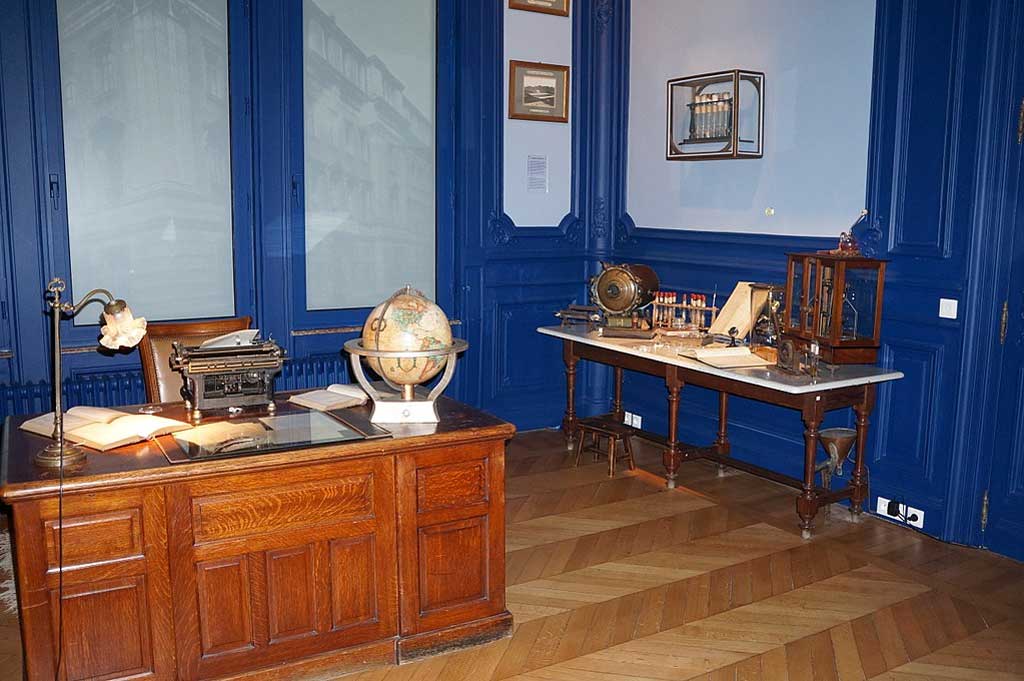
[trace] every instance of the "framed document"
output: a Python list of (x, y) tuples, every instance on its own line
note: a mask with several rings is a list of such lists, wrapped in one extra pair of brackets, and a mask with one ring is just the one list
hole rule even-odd
[(509, 79), (509, 118), (566, 123), (568, 122), (569, 80), (569, 66), (512, 60), (510, 64)]
[(544, 13), (561, 16), (568, 16), (570, 0), (509, 0), (509, 8), (514, 9)]

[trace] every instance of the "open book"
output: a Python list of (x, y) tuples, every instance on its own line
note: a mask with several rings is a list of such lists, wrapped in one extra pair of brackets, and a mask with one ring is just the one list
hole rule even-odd
[(718, 368), (729, 369), (751, 367), (760, 367), (772, 365), (776, 363), (753, 353), (747, 346), (738, 346), (736, 347), (712, 347), (687, 349), (680, 352), (681, 356), (691, 357), (711, 366)]
[[(70, 409), (64, 414), (64, 431), (65, 439), (97, 450), (104, 451), (149, 439), (157, 436), (189, 429), (191, 424), (158, 416), (142, 414), (128, 414), (116, 410), (97, 407), (78, 406)], [(20, 428), (29, 432), (47, 437), (53, 437), (54, 414), (51, 412), (24, 422)]]
[(332, 384), (326, 388), (291, 396), (288, 401), (305, 407), (321, 411), (327, 411), (352, 407), (362, 405), (367, 401), (368, 397), (364, 391), (356, 385), (346, 384)]
[(205, 449), (219, 451), (228, 447), (237, 445), (241, 446), (264, 442), (267, 438), (268, 431), (261, 423), (245, 422), (222, 421), (205, 424), (197, 426), (188, 431), (175, 436), (176, 441), (192, 444)]

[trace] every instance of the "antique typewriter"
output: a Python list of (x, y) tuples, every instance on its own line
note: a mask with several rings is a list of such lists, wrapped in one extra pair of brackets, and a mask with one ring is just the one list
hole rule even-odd
[(203, 410), (224, 409), (235, 410), (250, 406), (263, 406), (274, 412), (274, 379), (283, 366), (284, 352), (272, 339), (262, 340), (258, 339), (258, 330), (245, 330), (210, 339), (197, 346), (186, 346), (174, 341), (170, 361), (171, 368), (182, 373), (183, 380), (182, 395), (194, 419), (201, 418)]

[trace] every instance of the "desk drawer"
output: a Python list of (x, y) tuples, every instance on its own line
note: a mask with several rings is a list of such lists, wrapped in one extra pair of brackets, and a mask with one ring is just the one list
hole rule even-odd
[(192, 519), (195, 544), (201, 544), (221, 540), (244, 538), (267, 533), (297, 530), (332, 523), (373, 519), (374, 512), (373, 474), (364, 470), (357, 473), (343, 473), (325, 479), (284, 483), (278, 478), (268, 487), (257, 490), (203, 494), (192, 498)]
[[(143, 529), (141, 509), (136, 507), (111, 512), (65, 516), (63, 524), (63, 565), (66, 570), (100, 563), (130, 559), (141, 559), (143, 555), (142, 534)], [(47, 568), (49, 572), (57, 571), (61, 558), (60, 534), (61, 524), (57, 519), (44, 521), (44, 537), (47, 559)]]
[(165, 507), (163, 488), (146, 488), (65, 494), (61, 521), (59, 500), (50, 498), (14, 504), (14, 527), (18, 550), (18, 578), (27, 678), (34, 680), (54, 679), (54, 633), (59, 629), (61, 605), (63, 611), (64, 653), (61, 678), (70, 680), (127, 678), (150, 679), (174, 679), (173, 636), (167, 556)]
[(489, 478), (486, 456), (481, 454), (480, 458), (474, 457), (466, 461), (449, 462), (418, 468), (416, 473), (417, 493), (417, 512), (421, 514), (449, 508), (459, 508), (487, 502), (488, 498)]

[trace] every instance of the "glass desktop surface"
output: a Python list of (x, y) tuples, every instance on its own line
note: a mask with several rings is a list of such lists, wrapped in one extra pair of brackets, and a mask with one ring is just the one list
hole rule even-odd
[(173, 437), (187, 459), (191, 461), (254, 455), (293, 449), (298, 449), (366, 439), (367, 435), (326, 413), (312, 411), (216, 422), (199, 426), (192, 430), (175, 433)]

